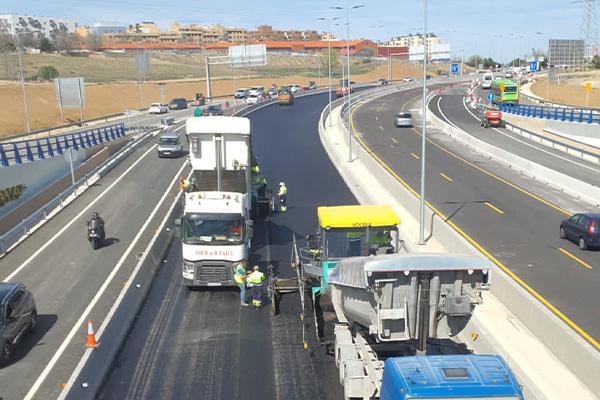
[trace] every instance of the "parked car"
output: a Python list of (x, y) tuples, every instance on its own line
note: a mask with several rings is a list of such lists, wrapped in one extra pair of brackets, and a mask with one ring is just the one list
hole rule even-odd
[(442, 72), (441, 77), (446, 78), (447, 78), (449, 77), (448, 73), (443, 73)]
[(395, 127), (412, 127), (413, 125), (412, 120), (412, 116), (410, 113), (402, 112), (397, 112), (394, 118), (394, 123)]
[(166, 113), (168, 112), (168, 108), (167, 106), (160, 103), (152, 103), (149, 108), (148, 111), (149, 114), (161, 114)]
[(296, 95), (302, 92), (302, 89), (300, 85), (295, 84), (291, 84), (287, 86), (290, 88), (290, 92), (295, 95)]
[(170, 110), (171, 109), (185, 109), (188, 107), (187, 102), (188, 101), (184, 98), (176, 98), (172, 99), (168, 106)]
[(159, 136), (157, 148), (158, 158), (167, 157), (180, 157), (183, 153), (183, 147), (180, 136), (177, 132), (171, 131), (165, 131)]
[(235, 99), (245, 99), (248, 95), (249, 90), (245, 88), (240, 88), (239, 90), (238, 88), (234, 95)]
[(578, 245), (580, 249), (585, 250), (591, 247), (596, 247), (600, 246), (600, 214), (592, 213), (579, 213), (561, 221), (560, 228), (560, 238), (575, 241)]
[(19, 343), (27, 332), (33, 331), (37, 322), (37, 313), (35, 301), (33, 296), (22, 283), (5, 282), (0, 284), (0, 361), (4, 366), (10, 361), (13, 347)]
[(277, 98), (278, 91), (277, 87), (271, 87), (268, 92), (268, 96), (271, 98)]
[(385, 86), (389, 84), (389, 82), (385, 79), (379, 79), (377, 82), (377, 86)]
[(256, 104), (260, 101), (262, 97), (258, 94), (256, 93), (252, 93), (250, 94), (249, 94), (246, 100), (248, 104)]
[(216, 104), (214, 105), (210, 105), (206, 108), (205, 113), (205, 115), (212, 116), (223, 116), (223, 110), (221, 105), (220, 104)]

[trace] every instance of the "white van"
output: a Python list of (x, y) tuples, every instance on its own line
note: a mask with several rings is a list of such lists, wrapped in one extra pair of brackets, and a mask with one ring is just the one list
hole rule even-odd
[(489, 72), (488, 72), (483, 75), (482, 84), (482, 89), (489, 89), (491, 88), (491, 84), (494, 79), (494, 77), (493, 73)]

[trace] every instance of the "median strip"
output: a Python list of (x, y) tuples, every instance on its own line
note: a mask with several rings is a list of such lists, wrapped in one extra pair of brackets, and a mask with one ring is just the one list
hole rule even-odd
[(498, 213), (502, 215), (505, 213), (500, 209), (489, 202), (485, 201), (487, 202), (484, 202), (485, 205), (493, 210)]

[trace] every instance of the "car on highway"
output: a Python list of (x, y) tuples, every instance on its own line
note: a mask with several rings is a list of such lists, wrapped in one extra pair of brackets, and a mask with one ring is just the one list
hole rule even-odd
[(505, 73), (504, 78), (507, 79), (512, 79), (513, 77), (513, 73), (509, 71)]
[(215, 104), (213, 105), (209, 105), (205, 110), (205, 115), (210, 116), (222, 116), (224, 115), (222, 107), (220, 104)]
[(394, 118), (394, 123), (395, 127), (412, 127), (413, 125), (412, 120), (412, 116), (410, 113), (404, 112), (397, 112)]
[(184, 98), (173, 98), (168, 105), (169, 109), (176, 110), (181, 109), (185, 109), (188, 107), (187, 100)]
[(377, 86), (385, 86), (389, 84), (389, 82), (385, 79), (379, 79), (377, 82)]
[(407, 76), (405, 77), (404, 77), (402, 81), (406, 83), (413, 82), (415, 79), (413, 77)]
[(267, 93), (268, 97), (272, 98), (272, 99), (277, 97), (278, 91), (277, 87), (271, 87)]
[(600, 214), (596, 213), (578, 213), (561, 221), (560, 228), (560, 238), (570, 240), (576, 242), (581, 250), (585, 250), (592, 247), (600, 247)]
[(264, 95), (265, 89), (263, 86), (253, 86), (255, 87), (251, 87), (248, 92), (248, 96), (253, 95), (254, 95), (257, 97), (261, 97)]
[(262, 97), (258, 94), (256, 93), (252, 93), (250, 94), (249, 94), (246, 100), (248, 104), (256, 104), (261, 101)]
[(180, 135), (176, 132), (172, 131), (166, 131), (161, 133), (158, 140), (157, 153), (159, 158), (166, 157), (180, 157), (183, 153), (183, 147)]
[(239, 88), (241, 89), (237, 89), (234, 95), (234, 98), (237, 99), (244, 99), (248, 96), (249, 90), (250, 89), (243, 88)]
[(33, 331), (37, 322), (37, 313), (35, 300), (31, 292), (22, 283), (4, 282), (0, 284), (0, 362), (3, 366), (10, 362), (13, 347), (21, 341), (26, 333)]
[(168, 108), (167, 106), (160, 103), (152, 103), (149, 108), (148, 111), (149, 114), (161, 114), (166, 113), (168, 112)]
[(288, 85), (292, 94), (296, 95), (302, 92), (302, 89), (300, 85), (296, 84), (292, 84)]
[(486, 72), (483, 76), (481, 85), (482, 89), (491, 89), (491, 84), (494, 79), (494, 74), (490, 72)]

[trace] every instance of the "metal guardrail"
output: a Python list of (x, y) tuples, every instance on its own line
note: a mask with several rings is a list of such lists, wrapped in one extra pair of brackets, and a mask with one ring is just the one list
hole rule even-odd
[[(591, 109), (589, 108), (583, 108), (573, 105), (566, 104), (547, 101), (543, 99), (531, 96), (528, 95), (521, 92), (520, 91), (519, 96), (531, 102), (539, 104), (543, 104), (552, 107), (565, 108), (569, 109), (573, 108), (577, 110), (586, 109)], [(592, 110), (596, 110), (596, 111), (600, 112), (600, 109), (596, 108), (592, 108)]]
[(80, 132), (76, 132), (50, 138), (19, 141), (4, 143), (0, 143), (0, 167), (7, 167), (37, 160), (41, 160), (61, 155), (69, 148), (76, 150), (89, 148), (124, 137), (125, 135), (125, 125), (122, 123), (101, 127)]
[(43, 206), (31, 214), (10, 230), (0, 236), (0, 257), (7, 253), (7, 251), (21, 240), (25, 236), (30, 233), (32, 229), (42, 221), (47, 219), (52, 212), (63, 207), (63, 203), (67, 198), (75, 193), (82, 186), (89, 187), (89, 179), (96, 175), (99, 178), (105, 175), (109, 172), (121, 161), (140, 146), (146, 143), (148, 139), (152, 137), (157, 128), (144, 133), (141, 137), (129, 144), (79, 179), (71, 186), (57, 195)]
[(498, 106), (500, 111), (510, 114), (534, 118), (566, 122), (571, 122), (591, 124), (600, 124), (600, 109), (584, 108), (574, 108), (558, 107), (540, 106), (524, 104), (500, 103)]

